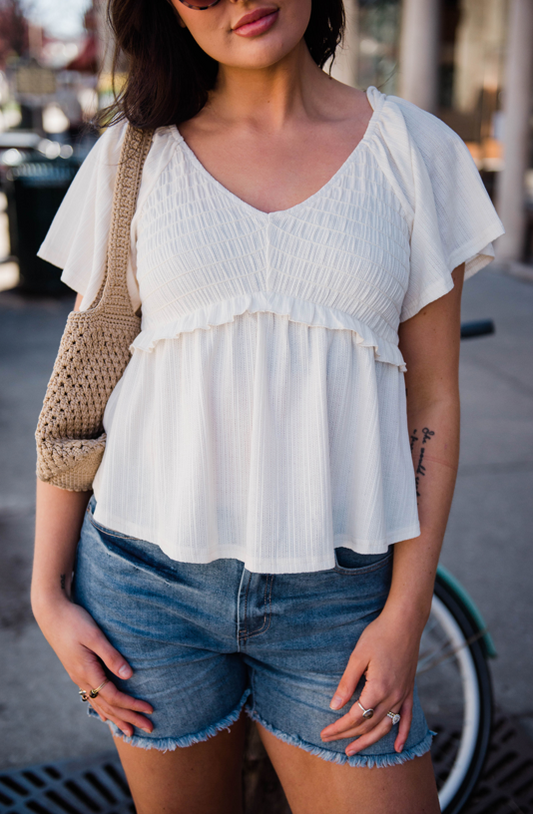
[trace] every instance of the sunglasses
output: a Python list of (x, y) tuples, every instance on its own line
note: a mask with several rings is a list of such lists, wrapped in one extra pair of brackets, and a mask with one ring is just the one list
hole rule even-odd
[(186, 0), (180, 0), (181, 3), (187, 7), (196, 10), (204, 10), (212, 7), (217, 4), (221, 0), (212, 0), (212, 2), (205, 3), (205, 0), (198, 0), (198, 2), (186, 2)]

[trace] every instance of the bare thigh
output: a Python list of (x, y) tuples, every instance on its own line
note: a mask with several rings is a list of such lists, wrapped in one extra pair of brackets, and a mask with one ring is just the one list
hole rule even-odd
[(127, 744), (119, 738), (114, 739), (133, 797), (137, 814), (242, 814), (241, 777), (245, 731), (243, 714), (231, 727), (230, 731), (224, 730), (208, 740), (186, 747), (164, 752), (153, 749), (147, 750)]
[(296, 746), (283, 742), (257, 723), (259, 734), (282, 785), (293, 814), (438, 814), (440, 809), (433, 769), (429, 753), (392, 767), (366, 768), (335, 764), (313, 755)]

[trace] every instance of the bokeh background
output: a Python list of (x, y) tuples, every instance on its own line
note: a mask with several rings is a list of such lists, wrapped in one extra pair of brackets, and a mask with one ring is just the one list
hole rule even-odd
[[(533, 615), (531, 603), (533, 531), (533, 0), (346, 0), (348, 24), (345, 41), (331, 72), (359, 89), (374, 85), (385, 93), (406, 98), (442, 119), (465, 140), (507, 232), (495, 242), (496, 260), (464, 285), (463, 320), (493, 319), (495, 334), (463, 342), (461, 359), (462, 449), (457, 485), (441, 561), (462, 581), (483, 614), (499, 654), (492, 667), (498, 716), (518, 727), (523, 736), (514, 758), (525, 771), (521, 797), (511, 782), (511, 770), (496, 777), (500, 797), (483, 810), (492, 814), (533, 811), (525, 797), (533, 795)], [(0, 771), (71, 757), (96, 755), (112, 747), (106, 727), (87, 718), (74, 688), (33, 620), (28, 599), (34, 517), (35, 426), (63, 327), (75, 295), (58, 281), (60, 272), (34, 255), (75, 172), (100, 134), (87, 121), (110, 100), (111, 38), (105, 23), (103, 0), (0, 0), (0, 723)]]

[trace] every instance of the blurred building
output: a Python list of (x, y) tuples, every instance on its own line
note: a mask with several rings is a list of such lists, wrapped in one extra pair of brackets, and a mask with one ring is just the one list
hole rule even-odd
[(98, 109), (97, 79), (100, 66), (97, 51), (99, 41), (94, 6), (90, 6), (84, 15), (83, 28), (79, 35), (64, 39), (53, 35), (25, 17), (27, 4), (19, 0), (0, 0), (0, 131), (14, 128), (36, 132), (41, 136), (52, 137), (55, 141), (72, 143), (83, 153), (94, 143), (95, 133), (86, 124)]
[(384, 93), (401, 96), (438, 116), (456, 131), (467, 144), (506, 229), (506, 234), (498, 239), (495, 247), (498, 259), (503, 262), (519, 261), (533, 263), (533, 0), (345, 0), (347, 15), (347, 37), (332, 74), (362, 89), (373, 83)]

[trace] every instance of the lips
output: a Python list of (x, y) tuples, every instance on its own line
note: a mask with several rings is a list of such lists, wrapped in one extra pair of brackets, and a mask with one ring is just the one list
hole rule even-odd
[(236, 30), (241, 27), (254, 22), (262, 18), (272, 14), (278, 10), (276, 7), (273, 6), (269, 7), (264, 7), (256, 9), (240, 18), (233, 30)]

